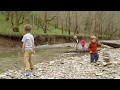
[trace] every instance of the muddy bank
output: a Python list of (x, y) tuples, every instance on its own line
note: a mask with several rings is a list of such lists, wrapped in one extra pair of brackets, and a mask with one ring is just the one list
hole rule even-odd
[[(74, 36), (70, 36), (56, 35), (51, 35), (53, 36), (47, 35), (38, 35), (33, 37), (35, 37), (35, 44), (36, 46), (40, 45), (49, 44), (54, 44), (65, 43), (69, 43), (74, 42), (73, 37)], [(22, 43), (21, 40), (23, 36), (21, 35), (9, 35), (5, 34), (7, 35), (3, 34), (0, 34), (0, 46), (5, 47), (21, 47)], [(78, 38), (80, 41), (83, 37), (82, 36), (78, 36)], [(106, 39), (108, 38), (104, 38), (100, 37), (101, 41), (102, 39)], [(86, 40), (89, 40), (89, 37), (86, 37)]]

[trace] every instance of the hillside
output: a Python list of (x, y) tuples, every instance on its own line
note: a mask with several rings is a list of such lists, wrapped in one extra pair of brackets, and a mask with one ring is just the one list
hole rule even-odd
[[(13, 32), (13, 27), (11, 21), (14, 20), (13, 21), (15, 25), (16, 19), (16, 18), (20, 18), (21, 13), (19, 11), (18, 16), (18, 17), (14, 15), (13, 14), (13, 19), (12, 19), (10, 15), (9, 16), (9, 20), (6, 20), (7, 14), (8, 13), (13, 13), (11, 14), (17, 13), (15, 12), (7, 12), (3, 11), (5, 12), (0, 12), (0, 34), (9, 35), (23, 35), (25, 34), (24, 29), (24, 25), (28, 23), (28, 19), (29, 21), (29, 22), (32, 26), (32, 33), (34, 36), (41, 35), (50, 35), (48, 36), (54, 35), (71, 36), (75, 36), (73, 35), (84, 37), (86, 38), (92, 35), (95, 35), (94, 29), (94, 25), (93, 27), (92, 25), (90, 29), (89, 22), (85, 24), (83, 23), (85, 22), (82, 22), (87, 18), (85, 17), (81, 19), (83, 21), (78, 21), (80, 22), (75, 26), (75, 21), (72, 21), (72, 20), (72, 19), (76, 19), (75, 18), (71, 18), (71, 20), (71, 21), (69, 20), (66, 19), (67, 20), (65, 24), (65, 18), (67, 17), (64, 17), (64, 19), (62, 19), (56, 22), (56, 19), (51, 18), (54, 20), (50, 21), (50, 19), (52, 16), (50, 18), (50, 15), (55, 13), (57, 12), (47, 12), (47, 20), (45, 19), (44, 21), (45, 16), (44, 12), (33, 12), (35, 11), (29, 12), (24, 12), (24, 18), (23, 23), (19, 25), (19, 32)], [(117, 36), (111, 37), (105, 33), (103, 33), (102, 35), (100, 30), (98, 34), (99, 39), (106, 39), (110, 38), (115, 39), (120, 39)], [(43, 27), (44, 27), (45, 29), (45, 25), (47, 24), (47, 33), (45, 33)], [(56, 27), (56, 24), (60, 25)], [(60, 17), (64, 16), (62, 15), (60, 16), (58, 17)], [(32, 19), (34, 18), (34, 20), (30, 20)], [(22, 20), (21, 18), (19, 22)], [(58, 20), (58, 18), (56, 15), (55, 18), (56, 16)], [(81, 12), (80, 12), (81, 14), (83, 13)], [(114, 34), (116, 33), (114, 32), (113, 32)], [(27, 14), (29, 13), (30, 15)], [(41, 25), (43, 26), (42, 28)], [(80, 25), (82, 26), (77, 26)], [(84, 26), (87, 25), (89, 26)], [(39, 18), (38, 16), (39, 14)], [(39, 29), (38, 27), (39, 25)], [(50, 13), (52, 14), (49, 14)], [(47, 21), (49, 22), (46, 22)]]
[[(4, 14), (0, 13), (0, 34), (11, 35), (23, 35), (25, 33), (24, 30), (24, 26), (26, 23), (25, 21), (21, 26), (20, 24), (19, 31), (20, 32), (13, 32), (11, 23), (8, 21), (6, 21), (6, 18)], [(65, 33), (62, 34), (61, 30), (50, 25), (48, 26), (48, 30), (46, 34), (43, 32), (42, 28), (39, 28), (37, 31), (37, 26), (35, 25), (33, 25), (32, 30), (32, 34), (35, 35), (65, 35), (69, 36), (67, 35), (69, 34)], [(70, 34), (73, 35), (73, 33)]]

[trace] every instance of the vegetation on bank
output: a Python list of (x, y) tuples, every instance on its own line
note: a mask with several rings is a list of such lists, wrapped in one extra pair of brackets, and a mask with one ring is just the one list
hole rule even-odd
[[(104, 38), (115, 39), (119, 39), (119, 19), (118, 21), (112, 20), (113, 19), (118, 19), (114, 17), (117, 15), (119, 16), (119, 13), (117, 12), (87, 12), (67, 11), (60, 12), (58, 11), (55, 12), (51, 11), (52, 12), (46, 11), (1, 11), (0, 14), (0, 34), (9, 35), (24, 35), (24, 26), (26, 23), (30, 23), (33, 27), (32, 34), (35, 35), (56, 35), (71, 36), (75, 35), (78, 36), (87, 37), (92, 35), (96, 35), (97, 37)], [(107, 20), (106, 25), (103, 25), (103, 23), (105, 23), (104, 19), (108, 14), (110, 14), (110, 17), (105, 19)], [(110, 18), (112, 19), (110, 20), (108, 19)], [(116, 26), (117, 24), (117, 28)], [(105, 17), (102, 17), (103, 16)], [(112, 21), (114, 22), (111, 22)]]
[[(24, 28), (25, 23), (26, 25), (25, 21), (22, 25), (19, 26), (19, 32), (13, 32), (13, 29), (9, 21), (8, 23), (5, 19), (6, 18), (5, 15), (0, 13), (0, 34), (11, 35), (24, 35), (25, 33)], [(44, 30), (43, 32), (42, 28), (37, 29), (37, 26), (35, 25), (33, 25), (32, 30), (31, 34), (32, 33), (34, 35), (62, 35), (69, 36), (67, 33), (64, 33), (62, 34), (61, 30), (52, 26), (50, 26), (49, 24), (47, 33), (44, 33)], [(73, 32), (72, 32), (70, 36), (74, 34), (73, 33)]]

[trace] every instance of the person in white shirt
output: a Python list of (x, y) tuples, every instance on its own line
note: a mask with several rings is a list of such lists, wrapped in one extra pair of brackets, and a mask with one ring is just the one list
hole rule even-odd
[(79, 50), (79, 44), (78, 46), (79, 42), (77, 36), (74, 36), (75, 44), (75, 50)]
[(30, 24), (26, 24), (25, 26), (25, 30), (26, 34), (23, 36), (22, 41), (23, 42), (22, 46), (22, 50), (24, 54), (24, 61), (26, 68), (25, 66), (25, 70), (32, 70), (33, 68), (31, 55), (34, 53), (35, 53), (35, 49), (34, 46), (35, 48), (34, 42), (34, 38), (32, 34), (30, 33), (31, 31), (31, 25)]

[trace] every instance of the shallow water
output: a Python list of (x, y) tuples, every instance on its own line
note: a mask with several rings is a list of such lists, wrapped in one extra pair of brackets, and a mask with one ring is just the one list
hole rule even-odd
[[(36, 53), (32, 55), (33, 63), (34, 64), (35, 64), (45, 61), (60, 59), (67, 57), (71, 57), (72, 55), (72, 57), (77, 56), (79, 57), (88, 53), (64, 53), (71, 50), (74, 50), (74, 44), (57, 44), (59, 45), (55, 44), (57, 45), (44, 45), (36, 47)], [(1, 73), (7, 70), (12, 69), (19, 69), (23, 67), (24, 67), (23, 58), (23, 53), (22, 53), (20, 48), (14, 49), (16, 48), (12, 49), (14, 48), (2, 48), (0, 51), (0, 73)]]

